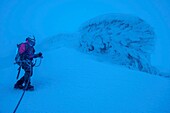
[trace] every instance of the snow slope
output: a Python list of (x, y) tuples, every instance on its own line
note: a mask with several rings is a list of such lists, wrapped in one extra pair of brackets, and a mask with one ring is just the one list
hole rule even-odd
[[(60, 47), (54, 50), (44, 52), (44, 58), (42, 63), (40, 67), (35, 68), (33, 77), (32, 78), (32, 83), (35, 87), (35, 91), (26, 93), (16, 113), (170, 113), (170, 80), (159, 76), (155, 76), (140, 72), (136, 71), (129, 70), (121, 66), (111, 65), (101, 61), (102, 62), (97, 61), (96, 58), (79, 52), (77, 50), (65, 47)], [(12, 66), (0, 70), (1, 75), (0, 84), (1, 93), (0, 94), (0, 113), (12, 113), (23, 91), (13, 89), (13, 86), (16, 81), (15, 79), (17, 71), (17, 66), (10, 65)]]
[[(43, 50), (44, 58), (42, 64), (39, 68), (35, 68), (34, 75), (31, 81), (36, 88), (34, 92), (26, 92), (26, 93), (18, 109), (17, 113), (101, 113), (170, 113), (170, 83), (168, 78), (164, 78), (159, 76), (155, 76), (140, 72), (134, 71), (118, 66), (111, 65), (93, 57), (95, 56), (89, 56), (72, 49), (64, 47), (67, 43), (56, 45), (54, 42), (49, 51), (49, 50), (37, 47), (37, 49)], [(156, 0), (117, 0), (113, 1), (109, 0), (88, 0), (84, 1), (74, 0), (65, 0), (59, 1), (53, 0), (47, 1), (37, 0), (33, 2), (29, 1), (1, 0), (0, 15), (1, 15), (0, 22), (0, 43), (1, 41), (0, 70), (1, 75), (0, 82), (0, 113), (11, 113), (14, 109), (23, 91), (14, 90), (13, 86), (16, 81), (17, 67), (12, 64), (15, 52), (16, 43), (25, 40), (26, 35), (35, 34), (37, 41), (41, 41), (48, 36), (52, 36), (57, 33), (66, 32), (74, 32), (81, 23), (95, 16), (110, 13), (123, 13), (135, 15), (141, 17), (154, 27), (155, 31), (158, 36), (158, 40), (156, 46), (155, 58), (153, 59), (153, 63), (169, 72), (170, 67), (169, 58), (170, 54), (169, 43), (169, 30), (170, 26), (169, 17), (170, 19), (169, 13), (170, 9), (168, 0), (154, 1)], [(44, 48), (49, 47), (48, 43)], [(6, 56), (12, 54), (11, 56)]]

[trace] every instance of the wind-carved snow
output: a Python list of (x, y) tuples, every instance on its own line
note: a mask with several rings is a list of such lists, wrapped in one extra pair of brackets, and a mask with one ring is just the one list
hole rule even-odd
[(128, 15), (118, 14), (107, 14), (109, 15), (105, 15), (99, 16), (90, 20), (86, 22), (80, 27), (79, 31), (81, 36), (80, 45), (81, 49), (85, 52), (86, 52), (94, 54), (101, 54), (106, 56), (111, 59), (113, 63), (124, 65), (128, 67), (129, 68), (153, 74), (158, 74), (158, 70), (151, 66), (151, 54), (154, 49), (155, 39), (155, 34), (153, 28), (143, 20), (137, 17), (132, 16)]
[(137, 17), (127, 15), (119, 14), (109, 14), (107, 15), (99, 16), (88, 21), (81, 25), (81, 26), (78, 32), (68, 34), (68, 33), (57, 34), (57, 35), (48, 38), (44, 40), (38, 45), (37, 45), (40, 51), (47, 51), (57, 49), (63, 47), (75, 48), (84, 52), (87, 53), (93, 54), (98, 56), (103, 57), (103, 60), (106, 60), (115, 64), (122, 65), (127, 67), (131, 69), (137, 70), (166, 77), (170, 77), (170, 73), (163, 73), (158, 70), (158, 69), (151, 65), (151, 56), (152, 52), (154, 49), (155, 39), (156, 37), (153, 28), (143, 20)]

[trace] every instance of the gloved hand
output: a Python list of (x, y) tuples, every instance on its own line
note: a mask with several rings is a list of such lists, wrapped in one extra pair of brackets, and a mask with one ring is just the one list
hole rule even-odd
[(42, 53), (40, 51), (38, 54), (38, 57), (42, 57)]
[(34, 58), (41, 57), (42, 57), (42, 53), (40, 51), (39, 53), (34, 55)]

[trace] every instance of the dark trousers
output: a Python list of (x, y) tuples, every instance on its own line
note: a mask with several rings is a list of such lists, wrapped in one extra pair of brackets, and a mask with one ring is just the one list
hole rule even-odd
[(30, 80), (31, 76), (33, 75), (33, 69), (32, 62), (28, 63), (29, 62), (23, 62), (22, 64), (22, 68), (25, 72), (23, 77), (22, 78), (18, 80), (16, 84), (18, 85), (22, 85), (24, 83), (26, 86), (27, 82), (29, 86), (31, 84), (31, 80), (30, 82), (31, 78)]

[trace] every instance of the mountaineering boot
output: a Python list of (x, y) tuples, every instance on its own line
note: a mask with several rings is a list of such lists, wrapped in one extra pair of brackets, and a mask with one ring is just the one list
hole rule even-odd
[(34, 86), (33, 86), (29, 84), (27, 87), (27, 88), (24, 89), (26, 90), (34, 90)]
[(21, 84), (15, 84), (14, 87), (16, 89), (23, 89), (25, 87)]

